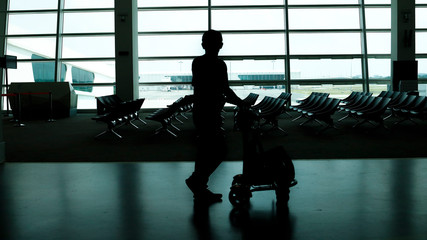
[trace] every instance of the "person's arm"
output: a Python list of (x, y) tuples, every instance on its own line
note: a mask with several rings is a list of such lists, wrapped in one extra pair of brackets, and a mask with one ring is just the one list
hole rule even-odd
[(240, 106), (244, 104), (243, 100), (237, 96), (233, 90), (228, 86), (226, 87), (224, 95), (225, 93), (226, 100), (227, 102), (235, 105)]
[(244, 104), (243, 100), (236, 95), (234, 91), (230, 88), (228, 80), (227, 67), (225, 63), (223, 63), (224, 71), (223, 80), (224, 80), (223, 84), (224, 90), (224, 94), (226, 98), (226, 102), (239, 106), (243, 105)]

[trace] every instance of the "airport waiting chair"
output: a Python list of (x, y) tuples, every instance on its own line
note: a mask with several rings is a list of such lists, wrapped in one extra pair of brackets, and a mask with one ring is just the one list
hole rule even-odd
[[(260, 126), (270, 125), (273, 127), (268, 130), (272, 130), (276, 129), (284, 133), (286, 133), (286, 131), (281, 128), (278, 123), (278, 117), (285, 111), (284, 109), (286, 106), (287, 100), (283, 98), (278, 97), (276, 98), (272, 98), (271, 104), (267, 107), (260, 109), (259, 108), (259, 112), (258, 119), (257, 120)], [(262, 125), (261, 123), (262, 120)]]
[(402, 123), (406, 121), (409, 121), (413, 123), (416, 123), (413, 118), (411, 112), (416, 111), (414, 112), (419, 111), (423, 109), (425, 105), (426, 100), (426, 96), (416, 96), (415, 100), (410, 104), (408, 104), (404, 106), (398, 107), (393, 108), (395, 115), (399, 118), (400, 118), (398, 121), (394, 122), (394, 126)]
[(348, 104), (344, 106), (339, 106), (340, 111), (344, 111), (348, 114), (338, 120), (338, 122), (340, 122), (345, 119), (349, 117), (354, 117), (355, 116), (354, 111), (365, 108), (375, 99), (370, 95), (365, 95), (362, 95), (359, 97), (352, 103)]
[[(135, 100), (123, 102), (117, 102), (113, 105), (106, 105), (102, 107), (102, 111), (100, 111), (105, 113), (92, 118), (92, 120), (99, 122), (103, 122), (107, 124), (107, 130), (103, 131), (94, 137), (97, 138), (107, 133), (111, 133), (120, 138), (124, 138), (114, 130), (126, 124), (129, 124), (136, 128), (139, 127), (132, 122), (137, 120), (145, 124), (147, 123), (141, 119), (139, 112), (146, 98), (141, 98)], [(100, 101), (106, 104), (106, 102), (110, 103), (113, 101)], [(107, 99), (113, 99), (117, 100), (117, 98), (110, 98), (108, 95)], [(102, 97), (98, 97), (98, 99), (104, 99)]]
[(356, 91), (352, 91), (348, 96), (340, 100), (342, 101), (339, 103), (343, 104), (347, 104), (353, 101), (357, 96), (361, 95), (361, 92)]
[(406, 93), (402, 93), (397, 97), (388, 105), (387, 110), (388, 111), (390, 112), (388, 116), (384, 117), (384, 120), (386, 120), (392, 117), (399, 117), (396, 115), (396, 111), (398, 111), (398, 109), (405, 108), (405, 106), (410, 106), (415, 100), (417, 96), (413, 95), (407, 95)]
[(122, 99), (115, 94), (111, 95), (109, 95), (97, 97), (95, 97), (97, 106), (97, 115), (102, 115), (110, 112), (120, 104), (124, 102)]
[(322, 106), (322, 103), (329, 97), (322, 94), (317, 94), (319, 95), (313, 95), (315, 96), (311, 99), (310, 99), (302, 104), (293, 108), (293, 110), (299, 113), (300, 113), (300, 115), (292, 120), (293, 121), (295, 121), (305, 117), (305, 113), (304, 115), (303, 111), (309, 111), (313, 109), (315, 109)]
[(425, 120), (427, 116), (427, 96), (426, 99), (417, 109), (412, 109), (409, 111), (410, 117), (411, 119), (415, 118), (423, 120)]
[(303, 111), (303, 113), (306, 117), (308, 119), (299, 125), (301, 126), (311, 121), (315, 121), (318, 123), (326, 126), (317, 132), (318, 134), (330, 128), (337, 128), (334, 124), (332, 116), (337, 110), (338, 107), (341, 101), (340, 99), (326, 97), (326, 101), (322, 101), (322, 105), (317, 108), (309, 110)]
[(178, 116), (183, 116), (182, 113), (191, 111), (193, 106), (194, 100), (194, 95), (188, 95), (179, 98), (171, 104), (164, 108), (157, 109), (157, 110), (147, 116), (146, 119), (159, 122), (162, 126), (155, 130), (154, 135), (164, 132), (168, 133), (174, 137), (178, 137), (176, 133), (169, 129), (171, 127), (177, 131), (181, 131), (178, 127), (173, 124), (173, 120), (176, 120), (182, 123)]
[(387, 128), (384, 124), (383, 116), (391, 99), (392, 98), (389, 98), (375, 97), (374, 105), (371, 108), (367, 109), (362, 110), (364, 111), (359, 111), (356, 113), (358, 118), (360, 121), (354, 125), (353, 124), (353, 128), (355, 128), (367, 122), (373, 124), (371, 125), (375, 125), (375, 123), (377, 123), (377, 127), (383, 126), (381, 127)]

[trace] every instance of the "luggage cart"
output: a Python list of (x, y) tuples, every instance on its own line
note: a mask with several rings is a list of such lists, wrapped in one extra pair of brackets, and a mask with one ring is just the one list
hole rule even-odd
[(251, 108), (244, 108), (239, 110), (236, 116), (237, 122), (243, 138), (243, 172), (234, 176), (230, 190), (229, 196), (229, 200), (232, 205), (236, 207), (248, 206), (253, 192), (259, 191), (274, 190), (276, 193), (277, 204), (287, 204), (289, 198), (290, 188), (296, 185), (295, 172), (294, 166), (291, 159), (283, 147), (279, 146), (264, 152), (260, 139), (260, 131), (259, 124), (255, 124), (259, 112)]

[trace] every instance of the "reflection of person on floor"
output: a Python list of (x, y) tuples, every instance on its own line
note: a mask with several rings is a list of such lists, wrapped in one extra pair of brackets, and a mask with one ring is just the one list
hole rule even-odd
[(226, 101), (238, 105), (243, 104), (242, 100), (237, 96), (229, 86), (228, 81), (227, 67), (224, 61), (218, 58), (218, 54), (223, 45), (221, 32), (210, 30), (203, 34), (202, 41), (202, 46), (205, 50), (205, 54), (194, 59), (192, 65), (192, 71), (193, 75), (192, 82), (194, 93), (193, 120), (198, 136), (197, 142), (198, 146), (194, 172), (186, 181), (187, 185), (194, 194), (195, 200), (200, 200), (210, 202), (217, 202), (221, 201), (222, 194), (212, 193), (207, 187), (209, 177), (224, 159), (226, 153), (226, 149), (223, 131), (221, 127), (222, 123), (222, 119), (221, 112)]

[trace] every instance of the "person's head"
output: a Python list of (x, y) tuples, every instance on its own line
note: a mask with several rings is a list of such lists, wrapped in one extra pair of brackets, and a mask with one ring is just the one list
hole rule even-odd
[(209, 53), (214, 53), (218, 54), (219, 50), (221, 49), (223, 45), (222, 38), (222, 34), (218, 31), (212, 30), (208, 30), (203, 34), (202, 41), (202, 46), (208, 54)]

